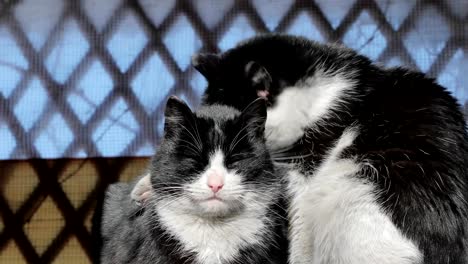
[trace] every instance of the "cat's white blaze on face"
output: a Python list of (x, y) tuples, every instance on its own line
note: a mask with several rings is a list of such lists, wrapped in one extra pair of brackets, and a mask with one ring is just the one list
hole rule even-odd
[(185, 185), (184, 188), (185, 192), (192, 198), (196, 208), (204, 213), (210, 214), (219, 214), (228, 213), (234, 208), (232, 207), (239, 208), (242, 188), (241, 183), (241, 176), (234, 171), (228, 170), (224, 164), (225, 154), (220, 150), (216, 150), (211, 156), (208, 166), (196, 181)]

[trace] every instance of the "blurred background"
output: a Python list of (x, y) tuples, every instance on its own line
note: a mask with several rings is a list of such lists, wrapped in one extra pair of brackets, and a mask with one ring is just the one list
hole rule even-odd
[(458, 99), (463, 111), (468, 112), (468, 1), (464, 0), (317, 0), (313, 1), (275, 0), (82, 0), (0, 0), (0, 263), (90, 263), (94, 246), (91, 234), (91, 217), (108, 184), (119, 180), (127, 181), (144, 172), (148, 157), (154, 153), (162, 131), (162, 111), (168, 96), (175, 94), (197, 107), (206, 82), (190, 65), (190, 55), (199, 52), (218, 52), (227, 50), (242, 40), (263, 32), (280, 32), (301, 35), (320, 42), (338, 42), (343, 43), (383, 65), (407, 67), (425, 72), (444, 86)]

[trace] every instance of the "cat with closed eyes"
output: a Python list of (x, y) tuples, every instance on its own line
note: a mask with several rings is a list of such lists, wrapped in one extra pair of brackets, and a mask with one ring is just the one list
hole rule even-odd
[[(266, 117), (266, 104), (264, 100), (255, 100), (241, 112), (229, 106), (214, 105), (202, 107), (194, 114), (186, 104), (175, 97), (171, 97), (167, 103), (165, 113), (164, 137), (152, 162), (147, 176), (135, 184), (113, 184), (106, 193), (101, 228), (103, 244), (101, 255), (101, 263), (205, 264), (263, 263), (268, 264), (278, 264), (287, 263), (286, 213), (282, 208), (282, 190), (279, 174), (275, 169), (264, 141), (264, 128)], [(148, 186), (152, 195), (141, 195), (146, 199), (140, 206), (135, 206), (130, 197), (132, 190), (139, 189), (138, 184)]]
[(280, 35), (265, 35), (248, 40), (221, 54), (200, 54), (193, 57), (192, 64), (209, 82), (204, 98), (204, 104), (225, 104), (241, 109), (257, 98), (262, 97), (268, 100), (268, 111), (265, 134), (268, 147), (274, 160), (287, 169), (286, 186), (288, 198), (289, 236), (289, 264), (311, 263), (354, 264), (387, 263), (416, 264), (468, 264), (468, 140), (465, 121), (456, 100), (442, 87), (422, 74), (401, 68), (383, 68), (351, 50), (340, 46), (319, 44), (300, 37)]
[[(353, 51), (340, 46), (319, 44), (299, 37), (279, 35), (267, 35), (251, 39), (222, 54), (201, 54), (193, 57), (192, 65), (209, 80), (203, 104), (221, 103), (241, 109), (257, 98), (262, 97), (268, 100), (268, 115), (265, 134), (273, 159), (287, 169), (286, 186), (288, 195), (290, 230), (289, 264), (310, 263), (355, 264), (360, 263), (449, 264), (468, 263), (468, 141), (465, 120), (455, 99), (442, 87), (422, 74), (401, 68), (383, 68)], [(131, 197), (137, 200), (152, 196), (142, 181)]]

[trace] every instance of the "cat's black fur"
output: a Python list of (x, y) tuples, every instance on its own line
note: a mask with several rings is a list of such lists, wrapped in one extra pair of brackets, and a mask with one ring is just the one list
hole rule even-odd
[(457, 102), (445, 89), (423, 74), (400, 68), (385, 69), (372, 63), (369, 59), (343, 47), (319, 44), (299, 37), (276, 35), (266, 35), (249, 40), (220, 55), (195, 55), (192, 64), (208, 79), (208, 87), (204, 97), (205, 104), (220, 103), (242, 109), (258, 96), (258, 91), (267, 91), (270, 105), (275, 105), (277, 96), (288, 86), (292, 86), (312, 75), (319, 70), (349, 72), (351, 77), (356, 83), (353, 95), (314, 129), (307, 131), (305, 136), (297, 141), (288, 156), (304, 155), (308, 157), (289, 162), (299, 163), (303, 172), (311, 176), (315, 168), (320, 165), (324, 154), (349, 125), (358, 125), (361, 133), (343, 155), (357, 157), (361, 161), (369, 162), (378, 172), (378, 177), (371, 177), (370, 173), (359, 174), (377, 186), (378, 201), (404, 235), (414, 241), (423, 254), (425, 264), (468, 264), (468, 141), (464, 117)]
[[(235, 138), (240, 139), (239, 143), (224, 161), (227, 168), (236, 170), (244, 175), (243, 184), (252, 184), (271, 198), (267, 215), (270, 228), (263, 230), (261, 245), (252, 245), (247, 240), (234, 259), (219, 264), (250, 263), (278, 264), (287, 262), (287, 241), (285, 231), (285, 213), (281, 205), (281, 187), (277, 185), (279, 181), (268, 152), (265, 147), (263, 135), (266, 110), (265, 102), (261, 100), (255, 102), (241, 113), (234, 109), (226, 106), (209, 106), (201, 109), (193, 114), (189, 108), (177, 99), (171, 97), (166, 108), (165, 135), (151, 166), (151, 184), (155, 195), (149, 200), (144, 208), (140, 208), (129, 197), (134, 184), (112, 184), (106, 194), (102, 224), (103, 249), (101, 255), (101, 263), (184, 264), (197, 263), (195, 253), (184, 251), (181, 242), (174, 235), (162, 227), (156, 206), (162, 198), (172, 197), (176, 198), (183, 194), (180, 188), (164, 188), (168, 186), (176, 187), (196, 179), (201, 171), (207, 166), (210, 154), (218, 148), (225, 150)], [(193, 135), (198, 135), (204, 149), (201, 153), (192, 148), (194, 141)], [(229, 221), (229, 218), (213, 219), (215, 225), (219, 221)], [(225, 239), (230, 240), (229, 235)]]

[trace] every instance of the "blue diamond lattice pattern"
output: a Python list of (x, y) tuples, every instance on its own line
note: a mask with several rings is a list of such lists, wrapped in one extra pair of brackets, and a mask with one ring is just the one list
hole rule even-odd
[[(468, 23), (468, 5), (465, 0), (418, 1), (414, 0), (292, 1), (239, 0), (209, 1), (193, 1), (185, 0), (155, 1), (143, 0), (135, 1), (113, 0), (104, 4), (91, 0), (81, 1), (63, 0), (15, 1), (0, 1), (0, 120), (4, 133), (9, 136), (1, 139), (15, 142), (0, 144), (0, 159), (52, 158), (138, 156), (151, 156), (154, 150), (147, 146), (156, 146), (161, 136), (162, 109), (167, 98), (173, 93), (187, 99), (192, 106), (199, 105), (203, 82), (193, 82), (197, 73), (188, 64), (190, 55), (199, 51), (218, 52), (231, 48), (239, 41), (259, 33), (271, 31), (303, 35), (321, 42), (341, 42), (383, 64), (391, 66), (401, 65), (423, 71), (449, 89), (458, 99), (466, 111), (468, 107), (468, 54), (468, 32), (464, 26)], [(120, 116), (113, 113), (113, 106), (118, 103), (126, 107)], [(50, 122), (57, 115), (62, 118), (61, 122)], [(131, 128), (125, 118), (133, 118)], [(56, 142), (53, 144), (40, 144), (36, 142)]]

